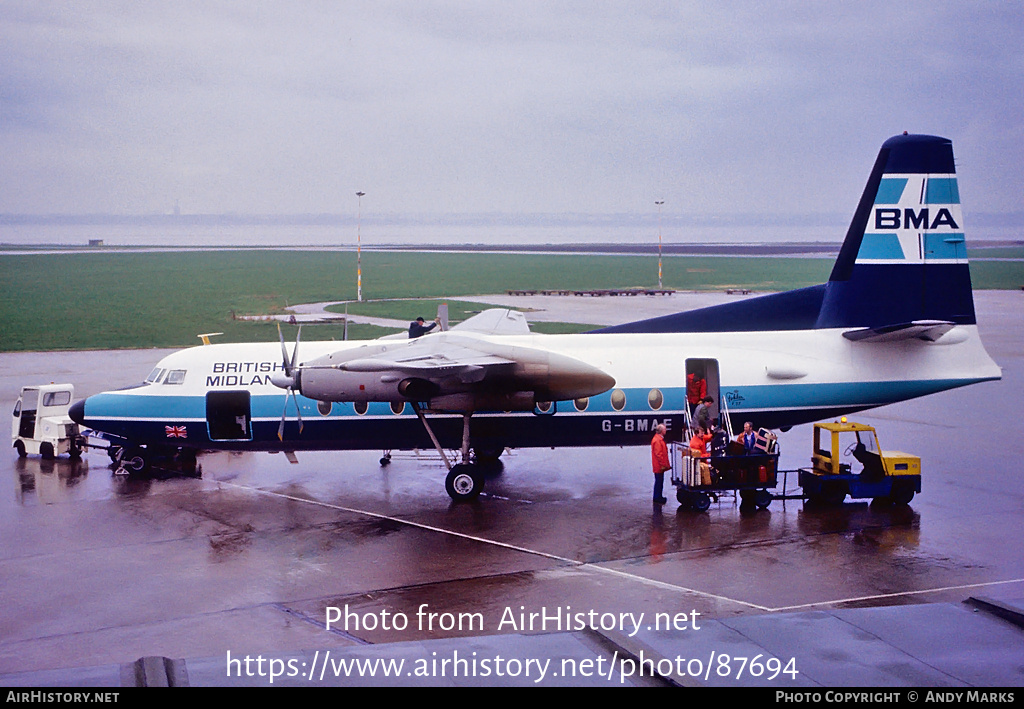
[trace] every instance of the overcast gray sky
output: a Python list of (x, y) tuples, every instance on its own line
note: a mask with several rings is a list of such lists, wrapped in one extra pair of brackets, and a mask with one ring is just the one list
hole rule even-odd
[(772, 215), (851, 214), (881, 142), (904, 130), (952, 138), (967, 212), (1021, 213), (1024, 130), (1024, 13), (1017, 2), (543, 2), (181, 2), (4, 0), (0, 13), (0, 214), (167, 212), (178, 199), (183, 213), (351, 213), (356, 190), (365, 190), (364, 213), (651, 213), (655, 199), (665, 199), (667, 214), (724, 214), (735, 211)]

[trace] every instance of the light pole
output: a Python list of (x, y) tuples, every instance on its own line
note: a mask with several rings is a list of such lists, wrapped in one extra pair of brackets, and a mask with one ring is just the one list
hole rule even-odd
[(659, 237), (658, 250), (659, 255), (658, 264), (658, 287), (660, 290), (663, 286), (662, 279), (662, 239), (661, 216), (661, 208), (664, 203), (664, 200), (654, 202), (658, 208), (658, 239)]
[(362, 303), (361, 280), (361, 198), (366, 194), (359, 190), (356, 194), (358, 200), (357, 215), (357, 301)]

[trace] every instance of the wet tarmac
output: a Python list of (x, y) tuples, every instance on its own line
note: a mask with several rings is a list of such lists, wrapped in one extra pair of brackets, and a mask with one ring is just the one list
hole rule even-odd
[[(891, 406), (856, 417), (878, 426), (883, 448), (910, 451), (922, 457), (923, 491), (906, 509), (847, 502), (839, 509), (816, 509), (797, 500), (775, 501), (767, 511), (744, 515), (730, 498), (701, 514), (678, 510), (673, 499), (662, 512), (651, 508), (647, 449), (513, 450), (476, 503), (453, 505), (443, 490), (444, 468), (433, 456), (398, 455), (387, 469), (378, 465), (379, 452), (301, 454), (295, 466), (282, 455), (217, 453), (200, 456), (202, 479), (165, 476), (144, 480), (116, 478), (104, 452), (89, 452), (82, 461), (0, 458), (0, 476), (8, 487), (0, 502), (0, 681), (18, 684), (24, 673), (128, 663), (142, 656), (209, 658), (292, 655), (310, 649), (345, 651), (380, 643), (421, 643), (435, 639), (508, 635), (575, 630), (530, 618), (531, 613), (655, 614), (727, 624), (765, 615), (956, 603), (975, 595), (1008, 601), (1024, 598), (1024, 435), (1024, 328), (1020, 315), (1024, 292), (979, 292), (975, 300), (987, 350), (1004, 369), (1004, 379)], [(79, 397), (142, 379), (165, 351), (0, 354), (0, 398), (12, 405), (22, 384), (71, 380)], [(809, 425), (781, 435), (783, 469), (805, 465), (811, 452)], [(1022, 677), (1020, 644), (996, 647), (1007, 677)], [(325, 629), (326, 608), (348, 609), (350, 622)], [(933, 637), (936, 629), (907, 624), (905, 638)], [(818, 641), (808, 629), (808, 662)], [(629, 301), (634, 316), (644, 298)]]

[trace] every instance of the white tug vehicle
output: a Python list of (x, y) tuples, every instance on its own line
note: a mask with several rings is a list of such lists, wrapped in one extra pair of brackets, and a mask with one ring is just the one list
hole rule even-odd
[(46, 459), (52, 459), (59, 455), (67, 455), (73, 458), (79, 458), (86, 443), (78, 425), (71, 419), (68, 412), (74, 397), (74, 385), (65, 383), (23, 387), (13, 412), (12, 429), (12, 444), (21, 458), (29, 454), (37, 454)]

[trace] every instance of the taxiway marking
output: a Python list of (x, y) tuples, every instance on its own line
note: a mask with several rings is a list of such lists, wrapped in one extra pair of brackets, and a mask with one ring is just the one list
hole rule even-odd
[(554, 554), (507, 543), (408, 520), (379, 513), (261, 489), (226, 481), (215, 481), (220, 485), (233, 487), (251, 492), (298, 502), (303, 502), (331, 509), (362, 515), (452, 536), (509, 550), (541, 557), (578, 568), (602, 573), (639, 582), (646, 585), (670, 591), (694, 594), (702, 597), (735, 604), (762, 611), (771, 611), (771, 608), (748, 602), (648, 578), (635, 574), (610, 568), (587, 562), (581, 562)]
[(1019, 583), (1024, 583), (1024, 578), (948, 586), (910, 591), (889, 593), (839, 599), (786, 606), (770, 609), (774, 612), (799, 610), (828, 605), (889, 599), (901, 597), (948, 591), (964, 590)]
[(940, 587), (910, 591), (826, 600), (816, 602), (776, 607), (771, 607), (657, 580), (589, 562), (581, 562), (554, 554), (404, 519), (379, 513), (261, 489), (226, 481), (216, 481), (220, 484), (256, 493), (366, 516), (456, 537), (548, 559), (584, 570), (594, 571), (634, 581), (660, 589), (692, 594), (702, 597), (771, 613), (799, 610), (847, 603), (880, 600), (948, 591), (960, 590), (1018, 583), (1024, 583), (1024, 578)]

